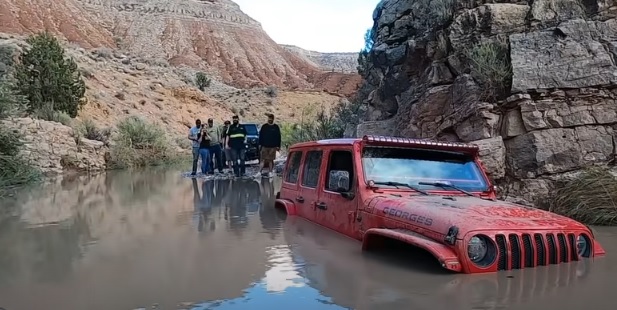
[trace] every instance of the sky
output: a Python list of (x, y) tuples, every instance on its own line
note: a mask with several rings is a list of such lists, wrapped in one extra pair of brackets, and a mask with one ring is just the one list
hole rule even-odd
[(280, 44), (294, 45), (304, 49), (322, 52), (357, 52), (364, 47), (364, 35), (367, 29), (373, 27), (372, 14), (380, 0), (232, 0), (240, 5), (242, 11), (261, 23), (263, 28), (273, 40)]

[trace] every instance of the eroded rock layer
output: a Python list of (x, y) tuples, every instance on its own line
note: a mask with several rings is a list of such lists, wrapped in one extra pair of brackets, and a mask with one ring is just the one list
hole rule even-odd
[[(494, 180), (502, 186), (504, 197), (524, 203), (540, 205), (557, 180), (568, 177), (585, 166), (609, 162), (614, 157), (617, 119), (617, 65), (615, 61), (617, 38), (616, 6), (613, 0), (573, 1), (569, 0), (499, 1), (492, 3), (465, 0), (443, 1), (414, 0), (410, 1), (383, 0), (374, 12), (375, 45), (369, 57), (369, 64), (363, 87), (369, 94), (365, 99), (370, 106), (369, 121), (358, 128), (358, 134), (375, 133), (478, 143), (483, 149), (484, 161)], [(504, 49), (507, 60), (511, 65), (511, 75), (503, 93), (492, 97), (485, 95), (491, 90), (474, 69), (469, 50), (487, 42)]]

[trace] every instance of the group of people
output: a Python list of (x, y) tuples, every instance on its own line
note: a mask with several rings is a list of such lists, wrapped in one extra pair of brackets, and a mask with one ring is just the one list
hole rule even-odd
[[(213, 118), (209, 118), (206, 125), (202, 124), (200, 119), (196, 119), (195, 126), (189, 130), (188, 138), (192, 141), (193, 150), (192, 176), (197, 175), (198, 162), (201, 157), (201, 174), (215, 175), (215, 169), (223, 175), (225, 169), (231, 169), (235, 177), (244, 177), (246, 173), (245, 159), (247, 131), (239, 121), (238, 115), (234, 115), (231, 122), (226, 120), (222, 126), (215, 126)], [(264, 177), (272, 177), (276, 152), (280, 150), (281, 142), (281, 132), (279, 126), (274, 123), (274, 115), (269, 113), (267, 123), (261, 126), (259, 133), (260, 174)], [(264, 168), (268, 169), (264, 173)]]

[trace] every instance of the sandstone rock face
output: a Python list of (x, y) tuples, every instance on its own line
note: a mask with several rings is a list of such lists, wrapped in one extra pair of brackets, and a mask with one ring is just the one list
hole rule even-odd
[(357, 69), (358, 61), (357, 63), (358, 53), (324, 53), (306, 50), (296, 46), (286, 45), (280, 45), (290, 51), (295, 53), (309, 62), (322, 69), (327, 71), (349, 73), (357, 73)]
[(46, 29), (86, 48), (99, 47), (119, 47), (133, 55), (163, 60), (176, 66), (185, 65), (204, 71), (225, 83), (238, 87), (263, 87), (272, 85), (297, 89), (316, 89), (347, 96), (354, 95), (362, 79), (355, 73), (325, 74), (321, 68), (277, 44), (264, 32), (259, 23), (242, 12), (237, 4), (230, 0), (198, 1), (194, 0), (6, 0), (0, 3), (0, 32), (19, 34), (28, 34)]
[[(391, 132), (408, 137), (470, 142), (480, 145), (483, 162), (491, 177), (499, 186), (503, 197), (513, 201), (540, 206), (556, 181), (586, 166), (607, 163), (615, 157), (617, 118), (617, 20), (615, 14), (617, 7), (613, 1), (590, 0), (583, 3), (572, 0), (498, 1), (489, 4), (482, 1), (456, 0), (451, 8), (446, 3), (440, 7), (434, 2), (422, 0), (403, 1), (383, 0), (374, 12), (375, 46), (369, 56), (369, 71), (365, 75), (365, 86), (372, 90), (365, 99), (370, 106), (369, 123), (359, 125), (357, 132), (383, 133), (389, 130), (373, 124), (392, 124)], [(468, 50), (482, 42), (491, 42), (503, 47), (509, 55), (512, 75), (508, 94), (490, 99), (484, 96), (485, 86), (472, 69)]]
[(82, 9), (81, 5), (74, 0), (31, 0), (27, 1), (13, 0), (4, 0), (0, 2), (0, 32), (21, 34), (44, 30), (48, 30), (65, 38), (70, 42), (80, 43), (83, 47), (88, 48), (104, 46), (109, 47), (115, 46), (112, 33), (107, 29), (92, 15)]
[(5, 120), (2, 125), (12, 129), (22, 134), (22, 139), (24, 143), (24, 147), (20, 155), (37, 167), (45, 174), (56, 174), (61, 173), (66, 170), (89, 171), (98, 171), (106, 169), (106, 156), (108, 149), (103, 142), (90, 140), (82, 138), (76, 139), (72, 128), (58, 123), (39, 120), (34, 120), (30, 118), (18, 118), (10, 120)]

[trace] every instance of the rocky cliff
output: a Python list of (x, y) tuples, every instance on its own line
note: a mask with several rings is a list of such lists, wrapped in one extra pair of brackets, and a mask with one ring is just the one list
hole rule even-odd
[(306, 50), (296, 46), (290, 45), (281, 45), (281, 46), (305, 59), (305, 60), (326, 71), (349, 73), (357, 73), (357, 65), (358, 53), (323, 53), (314, 51)]
[(617, 65), (615, 61), (617, 50), (617, 7), (613, 0), (570, 0), (496, 1), (436, 0), (413, 0), (407, 1), (383, 0), (374, 11), (374, 47), (370, 54), (363, 89), (368, 94), (366, 101), (369, 106), (368, 122), (358, 127), (358, 135), (368, 132), (455, 141), (476, 142), (483, 148), (484, 161), (496, 182), (501, 185), (504, 197), (520, 202), (539, 205), (558, 179), (565, 178), (582, 167), (609, 162), (614, 159), (617, 116)]

